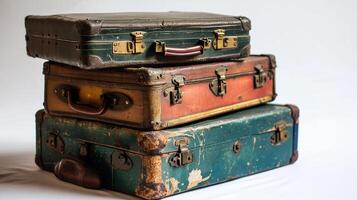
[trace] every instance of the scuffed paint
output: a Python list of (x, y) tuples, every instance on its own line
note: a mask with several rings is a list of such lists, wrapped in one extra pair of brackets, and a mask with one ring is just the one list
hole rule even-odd
[(187, 189), (190, 189), (196, 186), (202, 182), (207, 181), (210, 177), (212, 175), (206, 176), (208, 177), (203, 178), (201, 174), (201, 170), (197, 169), (195, 169), (193, 170), (189, 173)]
[[(173, 177), (170, 178), (165, 181), (165, 187), (166, 187), (168, 191), (168, 195), (174, 194), (175, 192), (180, 191), (179, 188), (179, 186), (180, 182)], [(182, 182), (181, 184), (183, 184)]]
[(252, 152), (254, 152), (256, 144), (256, 137), (253, 137), (253, 143)]

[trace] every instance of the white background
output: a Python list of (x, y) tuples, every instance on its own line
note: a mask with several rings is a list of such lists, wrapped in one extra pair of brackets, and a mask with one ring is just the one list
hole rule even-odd
[(184, 11), (204, 11), (235, 15), (246, 15), (253, 21), (252, 35), (252, 53), (272, 53), (276, 55), (278, 64), (277, 75), (277, 85), (278, 97), (275, 103), (293, 103), (299, 106), (301, 110), (299, 147), (300, 157), (296, 164), (253, 176), (175, 196), (169, 199), (272, 199), (356, 199), (357, 192), (356, 183), (357, 174), (356, 149), (357, 79), (357, 50), (356, 1), (337, 0), (333, 1), (323, 0), (275, 1), (237, 0), (233, 1), (185, 0), (175, 1), (163, 0), (159, 1), (151, 0), (129, 1), (109, 0), (105, 1), (83, 0), (72, 1), (66, 0), (31, 0), (0, 0), (0, 199), (129, 199), (129, 196), (113, 192), (88, 190), (69, 184), (58, 181), (52, 174), (38, 170), (33, 163), (35, 144), (35, 112), (42, 107), (43, 97), (43, 89), (42, 64), (44, 60), (27, 57), (25, 49), (25, 39), (24, 16), (31, 14), (49, 14), (79, 12), (153, 11), (179, 10)]

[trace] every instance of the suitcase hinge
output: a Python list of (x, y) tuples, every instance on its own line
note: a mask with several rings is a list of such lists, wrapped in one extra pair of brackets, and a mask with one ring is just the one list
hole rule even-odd
[(271, 143), (274, 145), (276, 145), (287, 140), (288, 138), (288, 134), (286, 130), (287, 126), (285, 122), (278, 122), (275, 126), (275, 131), (271, 137)]
[(133, 39), (132, 41), (114, 41), (113, 44), (113, 54), (134, 54), (143, 53), (145, 49), (145, 44), (143, 39), (143, 35), (146, 33), (142, 31), (134, 31), (136, 32), (131, 32), (131, 37), (132, 35)]
[(46, 141), (47, 146), (52, 149), (62, 154), (64, 153), (64, 150), (65, 146), (64, 141), (59, 134), (59, 132), (60, 131), (56, 130), (55, 131), (48, 134)]
[(235, 48), (238, 46), (238, 36), (225, 36), (225, 30), (223, 29), (218, 29), (214, 31), (214, 32), (216, 36), (215, 41), (214, 39), (213, 45), (215, 49)]
[(186, 138), (178, 140), (177, 141), (176, 139), (175, 144), (178, 148), (178, 150), (176, 154), (172, 156), (169, 160), (169, 164), (173, 167), (178, 167), (183, 166), (187, 164), (192, 163), (193, 159), (193, 155), (192, 152), (189, 151), (188, 146), (188, 139)]
[(261, 65), (257, 65), (254, 67), (256, 71), (256, 75), (254, 75), (254, 86), (255, 88), (259, 88), (263, 87), (266, 83), (268, 79), (268, 72), (265, 72), (262, 66)]
[(211, 91), (212, 91), (215, 96), (224, 96), (226, 93), (226, 71), (228, 70), (226, 66), (222, 66), (218, 68), (215, 71), (217, 78), (212, 81), (209, 86)]
[(164, 91), (164, 96), (168, 96), (169, 93), (170, 97), (170, 100), (171, 104), (180, 104), (182, 101), (183, 94), (182, 90), (182, 86), (184, 86), (185, 85), (184, 80), (185, 82), (185, 77), (181, 75), (177, 75), (173, 77), (171, 81), (174, 86), (174, 88), (169, 88)]

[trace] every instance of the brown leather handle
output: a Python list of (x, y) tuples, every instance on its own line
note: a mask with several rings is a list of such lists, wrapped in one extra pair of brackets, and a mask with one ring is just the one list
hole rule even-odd
[(167, 47), (165, 44), (164, 49), (164, 56), (190, 56), (199, 55), (203, 53), (203, 46), (199, 45), (191, 47), (185, 48), (177, 48)]
[(80, 161), (66, 158), (64, 158), (57, 163), (54, 168), (54, 173), (56, 177), (64, 181), (78, 185), (84, 187), (93, 189), (97, 189), (101, 188), (102, 183), (101, 179), (96, 171), (88, 166), (84, 163)]
[(98, 115), (102, 115), (107, 109), (108, 102), (104, 94), (101, 97), (101, 103), (99, 107), (95, 108), (94, 106), (88, 105), (80, 105), (75, 102), (74, 102), (72, 97), (74, 96), (73, 92), (74, 91), (69, 89), (68, 91), (67, 89), (67, 103), (70, 109), (74, 111), (82, 114), (95, 116)]

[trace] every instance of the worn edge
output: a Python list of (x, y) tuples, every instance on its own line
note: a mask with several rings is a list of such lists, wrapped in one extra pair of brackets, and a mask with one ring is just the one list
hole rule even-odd
[[(295, 126), (293, 131), (294, 135), (297, 134), (296, 125), (300, 124), (299, 123), (300, 110), (299, 109), (296, 105), (290, 104), (286, 104), (285, 106), (289, 108), (291, 111), (291, 116), (294, 122)], [(290, 164), (292, 164), (296, 162), (298, 160), (299, 154), (297, 149), (293, 149), (293, 151), (292, 155), (290, 159)], [(292, 142), (296, 142), (298, 141), (294, 141)]]
[(250, 56), (251, 46), (252, 45), (248, 44), (242, 48), (240, 52), (240, 57), (243, 58)]
[(50, 72), (51, 63), (48, 61), (46, 62), (44, 62), (43, 67), (44, 83), (44, 88), (43, 92), (44, 98), (43, 105), (46, 112), (49, 112), (47, 101), (47, 87), (48, 83), (47, 79)]
[(247, 17), (243, 16), (238, 16), (237, 19), (240, 20), (240, 21), (242, 25), (243, 30), (246, 31), (250, 31), (252, 26), (251, 24), (251, 20)]
[[(187, 123), (203, 119), (221, 114), (246, 108), (262, 104), (269, 102), (273, 100), (273, 96), (264, 96), (264, 97), (243, 102), (236, 104), (230, 105), (223, 107), (217, 108), (209, 111), (203, 112), (198, 113), (182, 117), (175, 119), (169, 120), (163, 123), (162, 124), (161, 129)], [(189, 118), (192, 120), (187, 121), (187, 118)]]
[(139, 132), (139, 134), (137, 136), (137, 141), (143, 152), (147, 153), (149, 155), (157, 155), (161, 153), (162, 149), (164, 149), (166, 146), (168, 142), (168, 137), (167, 131), (162, 131), (150, 131), (149, 132), (145, 131)]
[(167, 196), (168, 196), (168, 191), (162, 179), (163, 178), (162, 165), (163, 165), (161, 156), (157, 155), (158, 156), (143, 156), (142, 158), (141, 175), (141, 179), (139, 184), (135, 191), (135, 195), (142, 198), (147, 199), (161, 199)]
[[(37, 148), (38, 148), (36, 145), (36, 150), (35, 159), (35, 163), (40, 169), (44, 169), (44, 165), (42, 157), (42, 133), (41, 128), (42, 130), (42, 124), (45, 113), (46, 112), (42, 109), (40, 110), (38, 110), (35, 115), (36, 125), (36, 137), (38, 136), (40, 138), (36, 138), (36, 144), (37, 145), (39, 145), (39, 150), (41, 152), (37, 152)], [(38, 142), (39, 140), (39, 144)]]

